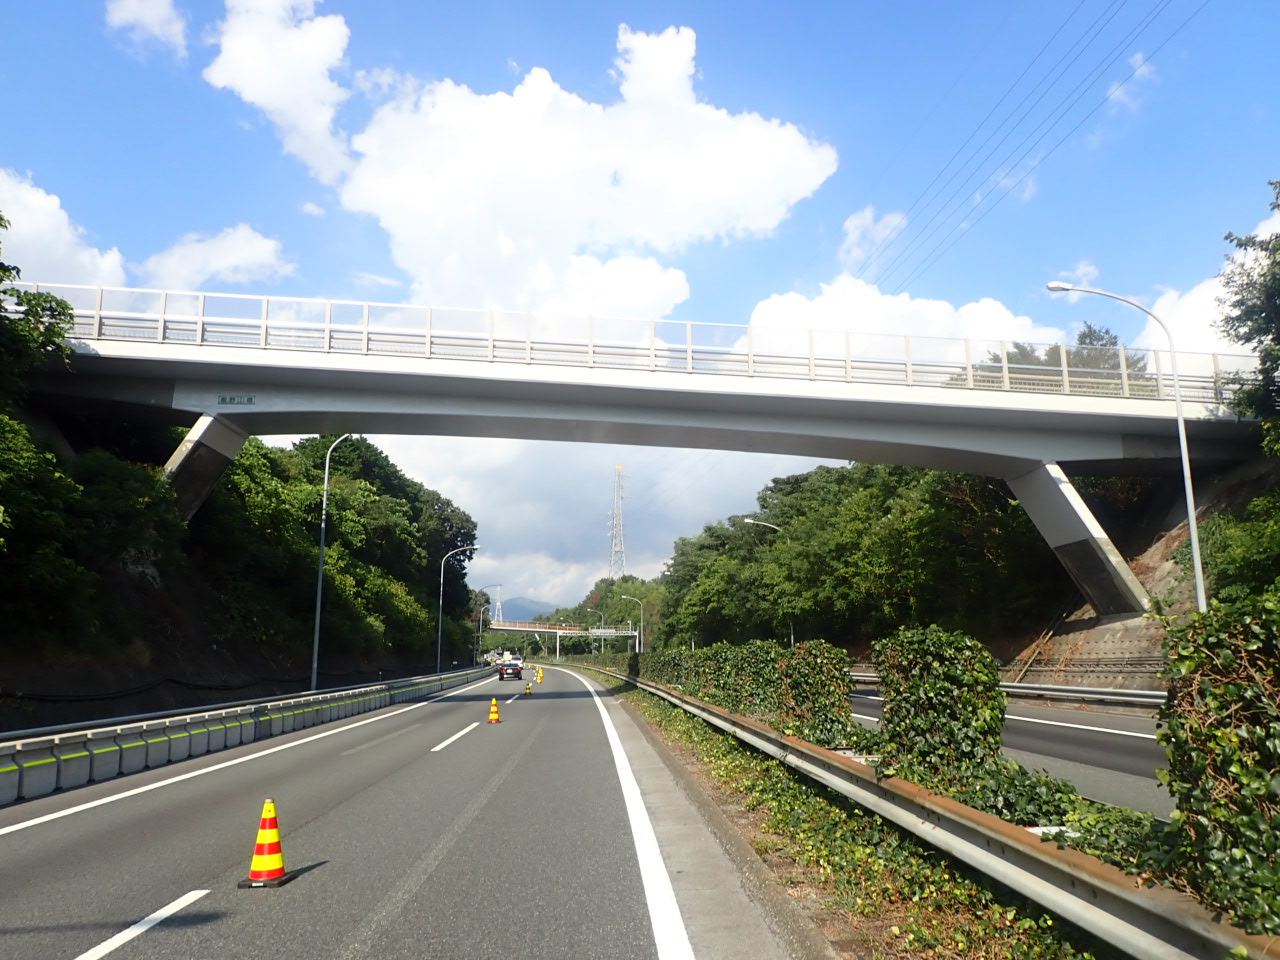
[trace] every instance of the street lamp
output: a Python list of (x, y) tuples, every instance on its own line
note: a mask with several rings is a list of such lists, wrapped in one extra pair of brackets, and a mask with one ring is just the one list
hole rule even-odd
[(1099, 295), (1125, 303), (1141, 311), (1151, 318), (1164, 332), (1168, 342), (1171, 364), (1176, 417), (1192, 557), (1192, 561), (1198, 611), (1203, 614), (1207, 609), (1207, 602), (1200, 550), (1196, 512), (1177, 364), (1177, 356), (1172, 334), (1168, 326), (1153, 312), (1138, 302), (1106, 291), (1078, 286), (1061, 281), (1051, 281), (1045, 285), (1050, 292), (1075, 292)]
[[(493, 604), (485, 604), (480, 609), (477, 626), (476, 646), (473, 656), (473, 666), (478, 662), (478, 656), (483, 624), (483, 610), (491, 607)], [(501, 584), (496, 583), (483, 586), (476, 590), (474, 594), (477, 598), (482, 593), (491, 587), (498, 587), (500, 592)]]
[(463, 546), (447, 552), (441, 560), (440, 571), (438, 612), (437, 649), (437, 675), (441, 672), (442, 613), (443, 599), (443, 587), (444, 565), (448, 558), (456, 553), (468, 550), (479, 550), (480, 546)]
[[(742, 521), (748, 524), (762, 525), (770, 528), (781, 533), (781, 528), (776, 525), (763, 521), (747, 517), (744, 517)], [(793, 618), (789, 617), (790, 641), (790, 645), (794, 648), (794, 622)]]
[(322, 514), (320, 528), (320, 553), (317, 580), (313, 637), (313, 650), (310, 681), (310, 690), (315, 691), (317, 687), (321, 605), (325, 556), (327, 516), (327, 498), (330, 469), (330, 459), (334, 449), (340, 443), (352, 435), (344, 434), (335, 440), (328, 449), (325, 460), (324, 481), (322, 497)]
[(619, 595), (624, 599), (630, 600), (637, 603), (640, 607), (640, 630), (637, 642), (636, 653), (643, 652), (644, 622), (644, 608), (643, 604), (639, 599), (625, 595)]
[[(600, 618), (600, 627), (602, 631), (604, 627), (605, 616), (604, 613), (591, 608), (587, 608), (586, 612), (599, 614)], [(600, 638), (600, 652), (603, 653), (603, 635)], [(594, 652), (594, 641), (591, 648)]]

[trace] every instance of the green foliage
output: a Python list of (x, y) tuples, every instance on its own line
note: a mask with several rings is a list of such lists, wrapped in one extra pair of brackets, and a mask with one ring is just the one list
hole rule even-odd
[(1227, 909), (1236, 923), (1251, 931), (1280, 934), (1280, 618), (1280, 594), (1270, 593), (1231, 605), (1214, 602), (1208, 612), (1194, 616), (1169, 630), (1167, 645), (1171, 700), (1161, 713), (1161, 740), (1169, 750), (1170, 767), (1163, 777), (1178, 806), (1169, 833), (1164, 870), (1215, 907)]
[(1000, 756), (1007, 698), (999, 687), (998, 663), (988, 649), (966, 634), (944, 630), (936, 626), (903, 629), (872, 644), (872, 661), (880, 677), (880, 689), (884, 697), (881, 733), (884, 741), (877, 769), (883, 775), (900, 777), (959, 800), (968, 805), (1022, 825), (1056, 824), (1077, 807), (1078, 797), (1070, 783), (1029, 772), (1014, 761)]
[[(907, 623), (936, 622), (945, 627), (989, 634), (1009, 631), (1031, 622), (1049, 602), (1060, 604), (1061, 579), (1055, 558), (1002, 481), (945, 472), (859, 463), (847, 468), (820, 467), (805, 475), (776, 479), (758, 495), (763, 519), (782, 528), (781, 532), (735, 519), (706, 527), (700, 536), (678, 540), (662, 582), (666, 589), (663, 628), (650, 646), (681, 647), (768, 637), (784, 642), (793, 630), (798, 640), (838, 636), (843, 647), (870, 640)], [(990, 595), (1002, 596), (1002, 604), (988, 603)]]
[(596, 654), (571, 658), (574, 662), (587, 663), (678, 690), (684, 694), (772, 725), (775, 729), (825, 746), (868, 745), (875, 739), (854, 722), (849, 708), (852, 689), (848, 654), (820, 640), (785, 648), (771, 642), (756, 641), (741, 645), (718, 644), (692, 651), (670, 650), (639, 654)]
[[(51, 362), (65, 363), (71, 352), (64, 338), (74, 323), (73, 311), (65, 301), (46, 293), (34, 293), (6, 285), (18, 280), (21, 272), (17, 267), (0, 262), (0, 408), (7, 409), (23, 397), (26, 377)], [(9, 229), (9, 221), (0, 213), (0, 230)]]
[(720, 788), (739, 794), (744, 805), (763, 814), (764, 835), (755, 844), (810, 869), (827, 887), (832, 907), (861, 918), (858, 955), (1014, 958), (1084, 958), (1111, 955), (1083, 932), (1058, 921), (1032, 903), (898, 830), (894, 825), (660, 699), (636, 691), (625, 695), (669, 738), (691, 749)]
[[(1256, 235), (1240, 236), (1228, 232), (1225, 239), (1236, 247), (1236, 252), (1221, 275), (1226, 294), (1222, 301), (1223, 315), (1220, 325), (1224, 333), (1233, 340), (1254, 349), (1258, 358), (1258, 370), (1255, 376), (1245, 378), (1233, 401), (1238, 413), (1260, 417), (1264, 423), (1265, 445), (1272, 454), (1280, 453), (1280, 308), (1280, 232), (1266, 237)], [(1269, 183), (1275, 196), (1269, 207), (1274, 212), (1280, 211), (1280, 179)]]

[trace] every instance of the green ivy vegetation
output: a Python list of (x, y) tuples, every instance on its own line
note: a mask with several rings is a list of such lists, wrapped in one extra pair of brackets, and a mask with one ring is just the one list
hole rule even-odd
[(1106, 946), (1002, 886), (992, 882), (846, 799), (662, 700), (605, 677), (604, 682), (635, 705), (666, 738), (692, 751), (718, 786), (739, 796), (746, 807), (762, 813), (764, 835), (755, 843), (816, 872), (830, 894), (829, 906), (858, 918), (860, 955), (883, 957), (931, 956), (938, 958), (1038, 958), (1058, 960), (1113, 956)]
[(1238, 924), (1252, 931), (1280, 935), (1280, 594), (1269, 593), (1232, 604), (1213, 603), (1208, 611), (1171, 628), (1168, 641), (1171, 700), (1161, 713), (1161, 741), (1169, 750), (1170, 766), (1161, 775), (1178, 806), (1158, 854), (1164, 854), (1156, 867), (1209, 904), (1224, 908)]
[(847, 653), (820, 640), (788, 648), (763, 640), (740, 645), (720, 644), (691, 651), (665, 650), (652, 653), (582, 655), (569, 658), (571, 662), (590, 664), (673, 689), (725, 709), (762, 721), (780, 732), (796, 736), (827, 747), (854, 745), (869, 749), (876, 741), (875, 735), (858, 725), (850, 713), (851, 665)]

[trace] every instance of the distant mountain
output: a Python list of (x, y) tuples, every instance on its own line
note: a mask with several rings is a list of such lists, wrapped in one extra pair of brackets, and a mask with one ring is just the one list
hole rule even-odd
[(502, 602), (502, 610), (504, 618), (508, 621), (528, 622), (537, 616), (551, 613), (558, 608), (553, 604), (522, 597), (508, 599), (504, 598)]

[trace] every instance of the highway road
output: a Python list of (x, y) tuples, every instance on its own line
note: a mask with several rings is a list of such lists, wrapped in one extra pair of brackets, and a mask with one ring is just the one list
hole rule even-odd
[[(0, 809), (0, 957), (147, 960), (154, 958), (490, 958), (783, 958), (798, 953), (784, 918), (751, 886), (692, 801), (622, 707), (581, 676), (551, 668), (529, 697), (522, 684), (488, 679), (421, 703), (396, 707)], [(277, 805), (285, 867), (298, 876), (278, 889), (237, 889), (249, 868), (264, 798)], [(492, 697), (498, 698), (501, 723), (486, 722)]]
[[(1166, 818), (1173, 809), (1173, 800), (1156, 779), (1156, 771), (1168, 765), (1164, 748), (1157, 743), (1155, 717), (1059, 707), (1035, 706), (1011, 700), (1007, 710), (1003, 741), (1005, 753), (1029, 767), (1072, 781), (1083, 795), (1106, 802), (1144, 810)], [(853, 702), (853, 714), (868, 725), (877, 724), (882, 714), (882, 701), (873, 687), (857, 689)]]

